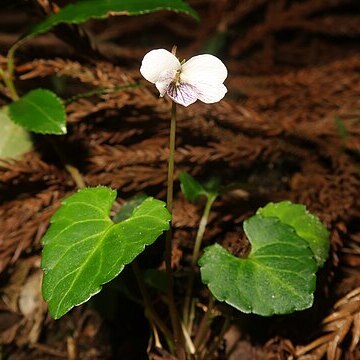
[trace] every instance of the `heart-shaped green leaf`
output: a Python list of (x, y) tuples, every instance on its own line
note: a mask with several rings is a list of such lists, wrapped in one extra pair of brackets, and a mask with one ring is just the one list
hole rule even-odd
[(41, 89), (37, 89), (31, 91), (16, 101), (9, 105), (9, 113), (12, 120), (19, 125), (26, 129), (37, 133), (62, 135), (66, 133), (66, 115), (64, 106), (61, 100), (52, 91)]
[(11, 121), (8, 113), (8, 109), (9, 108), (5, 107), (0, 110), (0, 126), (1, 130), (0, 143), (0, 158), (18, 158), (26, 152), (30, 151), (33, 146), (30, 133), (23, 128)]
[(329, 233), (319, 220), (319, 218), (307, 211), (304, 205), (298, 204), (294, 204), (288, 201), (284, 201), (277, 203), (269, 203), (264, 208), (260, 208), (256, 213), (266, 217), (277, 217), (283, 222), (293, 227), (299, 236), (308, 242), (310, 247), (314, 254), (316, 260), (319, 267), (322, 267), (328, 256), (330, 243), (329, 238)]
[(56, 13), (50, 16), (42, 22), (34, 26), (26, 36), (29, 38), (40, 34), (46, 32), (60, 23), (79, 23), (84, 22), (92, 18), (105, 18), (111, 15), (138, 15), (145, 14), (161, 10), (166, 10), (185, 13), (197, 19), (199, 19), (198, 15), (195, 10), (182, 0), (84, 0), (71, 4), (69, 4)]
[(202, 282), (207, 284), (211, 292), (218, 300), (223, 301), (246, 313), (252, 312), (264, 316), (290, 313), (294, 311), (306, 309), (312, 305), (316, 280), (315, 273), (317, 269), (315, 260), (307, 242), (298, 236), (293, 228), (275, 218), (267, 218), (256, 215), (244, 222), (244, 229), (251, 244), (251, 252), (247, 258), (237, 258), (217, 244), (208, 247), (200, 260)]
[(84, 188), (63, 201), (61, 208), (55, 213), (51, 220), (51, 225), (43, 239), (42, 267), (44, 271), (43, 286), (43, 297), (48, 302), (50, 314), (56, 319), (62, 316), (74, 306), (82, 303), (101, 290), (101, 285), (111, 280), (121, 272), (125, 265), (129, 263), (144, 250), (145, 246), (151, 244), (160, 236), (162, 232), (168, 229), (171, 216), (165, 207), (165, 203), (150, 197), (134, 210), (129, 218), (117, 224), (113, 223), (109, 217), (109, 213), (116, 196), (116, 192), (106, 187)]

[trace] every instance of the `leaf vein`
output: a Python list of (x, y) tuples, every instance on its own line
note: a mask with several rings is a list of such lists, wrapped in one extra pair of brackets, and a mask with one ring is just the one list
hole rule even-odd
[(102, 209), (101, 207), (97, 206), (94, 204), (81, 201), (72, 201), (70, 202), (66, 202), (64, 203), (67, 207), (72, 205), (75, 204), (81, 204), (85, 205), (89, 207), (95, 208), (96, 210), (100, 211), (102, 215), (106, 216), (107, 219), (109, 217), (107, 212)]
[(59, 126), (58, 122), (51, 117), (45, 112), (44, 112), (42, 108), (40, 107), (35, 103), (31, 101), (25, 97), (21, 99), (23, 100), (22, 101), (29, 103), (31, 105), (47, 118), (51, 122), (56, 125), (57, 128), (61, 130), (62, 130), (61, 123)]
[(60, 307), (64, 301), (64, 300), (71, 290), (76, 281), (79, 277), (83, 270), (85, 268), (89, 261), (94, 255), (102, 244), (105, 237), (109, 231), (112, 227), (113, 226), (109, 226), (103, 233), (100, 237), (99, 241), (91, 252), (91, 253), (78, 269), (79, 270), (72, 281), (67, 290), (60, 301), (57, 308), (57, 312), (59, 311)]
[[(280, 287), (282, 284), (282, 286), (290, 291), (295, 296), (303, 300), (304, 298), (293, 288), (295, 287), (290, 286), (286, 283), (285, 282), (280, 280), (276, 275), (275, 277), (272, 271), (267, 271), (268, 276), (272, 278), (274, 281), (275, 282), (280, 283)], [(308, 279), (302, 278), (304, 277), (299, 276), (297, 272), (294, 272), (286, 270), (281, 269), (277, 269), (277, 271), (285, 272), (293, 274), (296, 276), (297, 276), (306, 281)], [(269, 269), (268, 267), (262, 264), (255, 262), (254, 263), (254, 264), (261, 268)]]
[[(90, 220), (86, 220), (78, 221), (74, 222), (64, 228), (51, 239), (51, 242), (53, 242), (59, 238), (62, 234), (71, 228), (71, 227), (76, 226), (79, 224), (81, 224), (89, 222), (99, 221), (103, 222), (107, 222), (110, 220), (104, 219), (88, 219)], [(59, 221), (56, 222), (59, 223)]]

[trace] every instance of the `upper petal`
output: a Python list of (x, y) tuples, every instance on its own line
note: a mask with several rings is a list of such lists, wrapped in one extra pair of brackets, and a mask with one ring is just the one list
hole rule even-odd
[(180, 69), (181, 65), (178, 59), (170, 52), (164, 49), (156, 49), (152, 50), (144, 56), (140, 70), (143, 77), (150, 82), (155, 83), (160, 80), (160, 76), (166, 71), (176, 71)]
[(181, 74), (181, 81), (187, 83), (195, 85), (198, 83), (213, 84), (222, 84), (226, 78), (228, 74), (227, 68), (226, 67), (221, 60), (214, 56), (209, 54), (194, 56), (182, 65)]

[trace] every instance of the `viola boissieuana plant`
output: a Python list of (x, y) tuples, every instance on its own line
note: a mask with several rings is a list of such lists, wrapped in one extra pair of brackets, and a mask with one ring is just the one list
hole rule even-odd
[(214, 56), (209, 54), (198, 55), (193, 57), (187, 61), (180, 62), (178, 58), (171, 52), (164, 49), (155, 49), (146, 54), (143, 59), (140, 71), (144, 78), (155, 85), (159, 92), (162, 98), (166, 93), (173, 101), (186, 107), (199, 100), (205, 103), (214, 103), (218, 102), (225, 96), (227, 89), (223, 83), (228, 75), (227, 69), (221, 60)]
[[(182, 302), (182, 317), (179, 316), (179, 299), (175, 299), (172, 259), (172, 240), (171, 223), (176, 126), (176, 105), (180, 104), (186, 107), (198, 100), (207, 103), (219, 102), (225, 95), (227, 90), (223, 83), (227, 76), (227, 69), (220, 59), (208, 54), (196, 56), (187, 61), (180, 62), (173, 53), (161, 48), (146, 53), (139, 72), (149, 81), (155, 84), (162, 98), (166, 93), (172, 100), (166, 204), (162, 201), (149, 197), (134, 200), (123, 206), (114, 218), (109, 217), (117, 192), (106, 187), (86, 188), (64, 200), (61, 207), (51, 219), (51, 225), (43, 239), (42, 267), (44, 271), (43, 286), (43, 295), (49, 306), (49, 311), (54, 318), (59, 318), (73, 307), (82, 303), (101, 290), (102, 285), (116, 277), (128, 264), (132, 264), (149, 320), (177, 359), (202, 358), (203, 345), (209, 332), (215, 300), (223, 301), (242, 312), (268, 316), (275, 314), (285, 314), (308, 308), (312, 305), (316, 281), (315, 272), (325, 263), (329, 249), (328, 233), (317, 217), (309, 213), (304, 206), (287, 202), (271, 203), (258, 210), (254, 216), (244, 221), (244, 231), (252, 247), (246, 257), (237, 257), (218, 244), (209, 245), (201, 255), (201, 245), (212, 204), (227, 190), (214, 180), (201, 184), (188, 174), (183, 173), (179, 175), (182, 190), (188, 201), (196, 201), (200, 198), (207, 198), (194, 244), (191, 264), (185, 284), (185, 296)], [(166, 277), (162, 291), (166, 290), (171, 324), (171, 328), (158, 314), (145, 284), (146, 280), (134, 259), (166, 231), (165, 261)], [(195, 300), (193, 296), (197, 264), (200, 266), (201, 281), (208, 286), (211, 294), (207, 310), (202, 319), (194, 308)], [(220, 334), (224, 334), (230, 320), (226, 318)], [(200, 323), (198, 334), (194, 334), (194, 323)], [(207, 358), (211, 358), (211, 346)], [(159, 283), (159, 276), (153, 283)]]

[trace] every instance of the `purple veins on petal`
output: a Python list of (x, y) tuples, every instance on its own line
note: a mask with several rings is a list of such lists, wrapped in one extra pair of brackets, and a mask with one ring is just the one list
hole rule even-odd
[(197, 98), (197, 93), (196, 88), (192, 85), (185, 83), (181, 83), (178, 85), (171, 83), (168, 88), (167, 91), (168, 96), (175, 102), (186, 107), (196, 102)]
[(224, 97), (227, 92), (227, 88), (222, 84), (197, 83), (195, 87), (195, 85), (193, 85), (197, 94), (197, 99), (205, 103), (214, 103), (219, 101)]
[(161, 73), (155, 85), (159, 92), (161, 97), (163, 97), (167, 91), (170, 85), (174, 80), (177, 71), (175, 70), (165, 70), (165, 71)]

